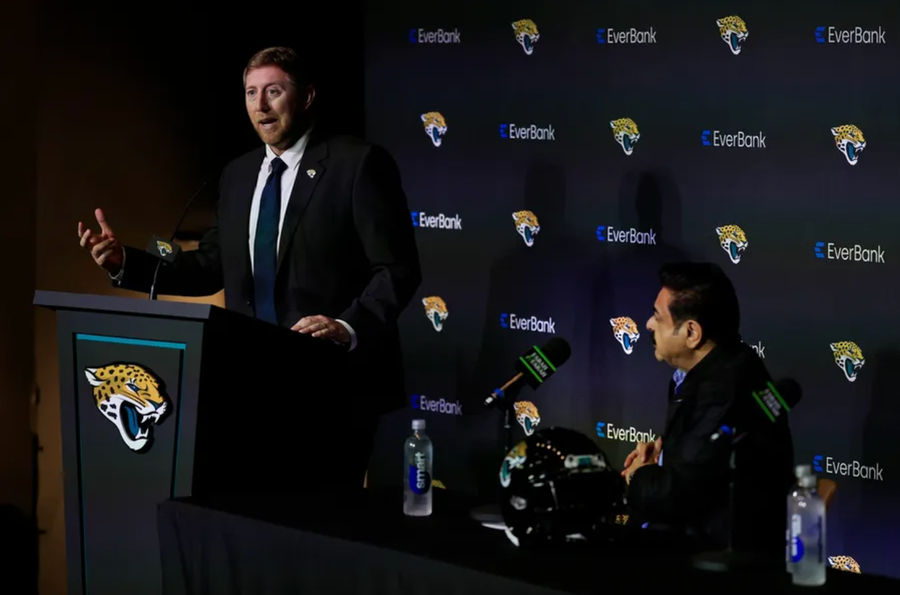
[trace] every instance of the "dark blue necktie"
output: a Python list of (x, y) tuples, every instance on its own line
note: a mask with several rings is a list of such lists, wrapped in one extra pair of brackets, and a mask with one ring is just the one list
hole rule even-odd
[(254, 246), (254, 300), (256, 317), (277, 325), (274, 296), (275, 277), (277, 261), (277, 246), (281, 200), (281, 175), (287, 165), (277, 156), (271, 163), (271, 171), (262, 192), (260, 203)]

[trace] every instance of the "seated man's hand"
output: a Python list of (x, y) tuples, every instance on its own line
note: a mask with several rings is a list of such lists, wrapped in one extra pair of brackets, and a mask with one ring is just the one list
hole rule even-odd
[(621, 475), (627, 479), (630, 478), (630, 474), (637, 468), (646, 464), (657, 464), (662, 448), (662, 440), (660, 436), (653, 442), (638, 442), (634, 450), (626, 457)]

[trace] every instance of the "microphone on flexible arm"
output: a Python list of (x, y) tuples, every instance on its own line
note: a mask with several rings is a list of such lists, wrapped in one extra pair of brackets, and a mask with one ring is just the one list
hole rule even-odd
[(157, 300), (156, 284), (160, 268), (163, 262), (173, 263), (181, 249), (179, 245), (174, 243), (174, 239), (178, 232), (191, 205), (207, 185), (207, 181), (203, 180), (198, 188), (187, 202), (175, 226), (171, 237), (167, 240), (154, 234), (147, 246), (146, 251), (154, 256), (158, 259), (154, 272), (149, 293), (149, 300)]
[(693, 565), (700, 569), (720, 572), (740, 568), (765, 568), (772, 561), (757, 553), (740, 550), (735, 535), (736, 495), (736, 475), (738, 468), (736, 457), (738, 444), (745, 438), (761, 428), (770, 427), (780, 423), (787, 423), (787, 413), (801, 400), (802, 391), (798, 382), (791, 378), (782, 378), (775, 382), (767, 381), (766, 386), (751, 392), (749, 399), (753, 399), (754, 403), (745, 403), (752, 413), (746, 422), (749, 427), (737, 427), (724, 424), (710, 436), (709, 441), (727, 440), (726, 445), (729, 450), (728, 515), (727, 523), (728, 543), (724, 550), (698, 552), (693, 558)]
[[(756, 417), (756, 423), (763, 423), (764, 418), (774, 424), (786, 418), (786, 414), (802, 399), (802, 389), (797, 381), (791, 378), (782, 378), (775, 382), (767, 382), (765, 387), (751, 392), (751, 397), (759, 408), (760, 412)], [(737, 428), (727, 425), (723, 425), (709, 437), (714, 442), (723, 437), (731, 437), (733, 444), (737, 443), (748, 434), (750, 430), (745, 428)], [(741, 434), (735, 434), (738, 430)]]
[(518, 389), (523, 383), (536, 388), (545, 382), (556, 370), (560, 366), (567, 361), (571, 354), (571, 348), (567, 341), (560, 337), (552, 337), (540, 349), (536, 344), (519, 358), (515, 366), (518, 371), (514, 376), (499, 388), (495, 389), (484, 401), (484, 405), (498, 404), (504, 397), (507, 391)]

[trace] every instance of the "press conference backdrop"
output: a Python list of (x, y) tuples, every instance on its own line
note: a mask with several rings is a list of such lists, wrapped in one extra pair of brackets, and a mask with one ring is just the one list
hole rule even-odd
[[(808, 463), (839, 486), (827, 520), (828, 556), (851, 555), (865, 572), (900, 576), (891, 559), (900, 545), (900, 451), (897, 447), (900, 295), (900, 200), (900, 6), (883, 2), (430, 2), (408, 6), (373, 0), (366, 17), (366, 125), (368, 137), (386, 147), (398, 158), (421, 256), (424, 283), (401, 318), (410, 406), (387, 419), (379, 436), (370, 482), (399, 483), (402, 440), (413, 417), (424, 417), (435, 444), (435, 476), (449, 487), (493, 496), (503, 452), (502, 412), (483, 406), (484, 397), (514, 374), (517, 356), (555, 335), (571, 343), (572, 357), (539, 390), (525, 388), (518, 398), (535, 404), (542, 427), (561, 424), (592, 436), (618, 468), (636, 439), (653, 439), (662, 432), (669, 367), (655, 360), (645, 326), (658, 288), (657, 269), (665, 261), (684, 259), (716, 261), (734, 282), (742, 305), (742, 339), (755, 348), (775, 378), (794, 377), (805, 394), (791, 414), (797, 463)], [(525, 435), (514, 422), (514, 441)]]

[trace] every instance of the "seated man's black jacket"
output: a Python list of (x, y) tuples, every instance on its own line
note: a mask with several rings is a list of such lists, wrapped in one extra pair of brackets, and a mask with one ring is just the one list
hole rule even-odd
[[(793, 446), (786, 414), (770, 422), (751, 393), (764, 390), (771, 379), (761, 360), (749, 346), (739, 343), (730, 346), (718, 345), (687, 374), (676, 394), (674, 381), (670, 387), (661, 466), (647, 465), (634, 472), (628, 492), (628, 501), (635, 521), (674, 527), (695, 538), (705, 547), (725, 547), (783, 557), (785, 533), (786, 496), (793, 482)], [(734, 436), (713, 437), (724, 424), (735, 429)]]

